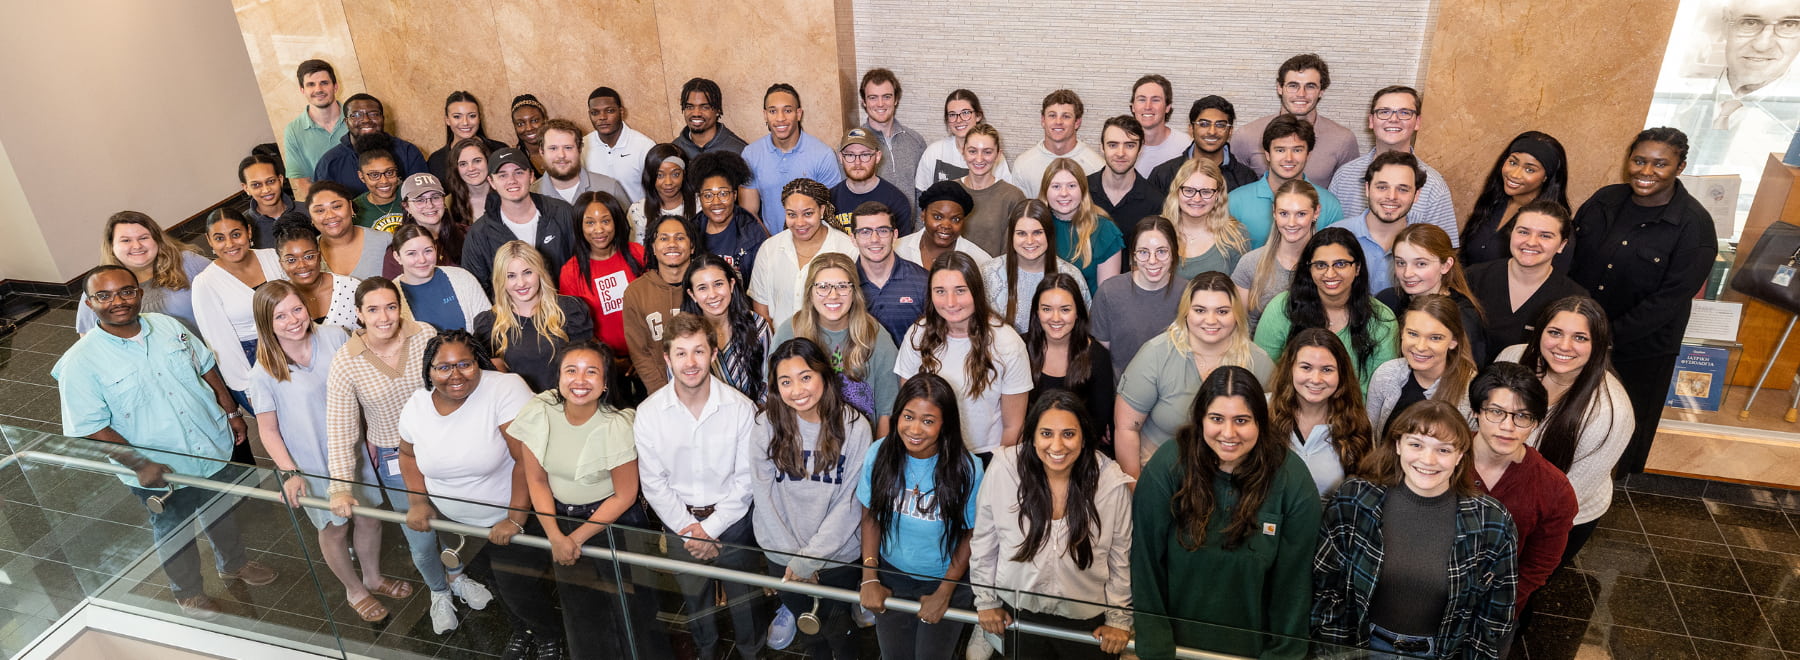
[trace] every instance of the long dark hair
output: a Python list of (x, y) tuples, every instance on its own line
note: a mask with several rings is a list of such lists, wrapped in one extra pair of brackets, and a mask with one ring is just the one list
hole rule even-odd
[(446, 213), (450, 224), (459, 224), (464, 227), (471, 225), (476, 218), (469, 218), (470, 196), (471, 192), (456, 166), (461, 153), (466, 149), (472, 147), (478, 149), (485, 159), (491, 156), (491, 151), (483, 138), (473, 137), (455, 141), (447, 154), (445, 185), (449, 196), (446, 202)]
[(1056, 272), (1047, 275), (1038, 285), (1031, 300), (1031, 312), (1028, 316), (1028, 330), (1025, 338), (1035, 382), (1041, 383), (1044, 378), (1044, 363), (1049, 340), (1036, 312), (1043, 295), (1052, 290), (1064, 290), (1072, 297), (1077, 317), (1070, 330), (1068, 363), (1065, 374), (1065, 385), (1070, 389), (1081, 389), (1095, 372), (1092, 356), (1089, 312), (1079, 290), (1079, 282), (1067, 273)]
[(582, 227), (582, 219), (589, 207), (595, 203), (605, 207), (611, 217), (613, 225), (613, 235), (610, 246), (617, 254), (621, 255), (633, 277), (641, 276), (648, 268), (647, 264), (630, 250), (630, 223), (620, 202), (614, 195), (604, 191), (590, 190), (582, 193), (575, 199), (575, 231), (577, 238), (575, 256), (583, 287), (590, 293), (594, 293), (592, 269), (590, 262), (593, 258), (594, 248)]
[(1327, 405), (1327, 424), (1330, 428), (1331, 440), (1346, 475), (1359, 475), (1360, 463), (1373, 447), (1373, 435), (1371, 422), (1365, 407), (1358, 378), (1347, 351), (1336, 335), (1323, 328), (1309, 328), (1293, 335), (1286, 344), (1273, 373), (1270, 386), (1270, 425), (1262, 437), (1277, 442), (1299, 435), (1295, 417), (1300, 405), (1292, 373), (1301, 349), (1309, 347), (1321, 348), (1332, 355), (1338, 377), (1338, 384)]
[(1019, 488), (1018, 497), (1018, 516), (1020, 527), (1026, 530), (1025, 538), (1010, 561), (1030, 562), (1049, 540), (1055, 502), (1044, 466), (1035, 449), (1038, 424), (1045, 413), (1051, 410), (1070, 412), (1078, 420), (1082, 443), (1072, 468), (1064, 508), (1068, 530), (1066, 552), (1079, 570), (1086, 570), (1094, 560), (1093, 537), (1098, 533), (1099, 517), (1095, 501), (1101, 469), (1097, 448), (1099, 437), (1080, 398), (1070, 392), (1058, 389), (1047, 392), (1033, 404), (1024, 419), (1024, 433), (1018, 457)]
[[(458, 90), (449, 94), (444, 103), (444, 113), (448, 116), (450, 105), (461, 102), (476, 104), (478, 120), (476, 135), (472, 139), (487, 140), (485, 119), (482, 115), (482, 104), (473, 94), (467, 91)], [(451, 145), (454, 141), (454, 132), (446, 123), (445, 130), (445, 145)], [(453, 162), (456, 153), (450, 153), (450, 157)]]
[(1585, 296), (1570, 296), (1555, 301), (1542, 310), (1535, 321), (1538, 332), (1529, 336), (1519, 362), (1530, 368), (1541, 379), (1550, 374), (1548, 363), (1541, 347), (1543, 334), (1557, 314), (1567, 312), (1579, 315), (1587, 321), (1590, 351), (1587, 363), (1558, 404), (1553, 406), (1542, 425), (1538, 447), (1543, 456), (1559, 469), (1567, 473), (1575, 458), (1576, 445), (1596, 401), (1604, 396), (1611, 406), (1619, 403), (1611, 400), (1606, 380), (1611, 371), (1610, 354), (1613, 340), (1609, 321), (1603, 308), (1592, 298)]
[(739, 353), (751, 368), (744, 370), (746, 380), (742, 391), (754, 400), (765, 387), (763, 366), (766, 348), (760, 340), (765, 320), (753, 311), (745, 285), (738, 271), (722, 257), (709, 253), (697, 253), (689, 262), (683, 281), (684, 294), (681, 311), (704, 319), (705, 315), (693, 295), (693, 277), (704, 268), (718, 268), (724, 273), (732, 290), (732, 299), (726, 307), (726, 318), (732, 334), (729, 345), (718, 347), (721, 353), (730, 347)]
[(1356, 237), (1344, 228), (1332, 226), (1319, 231), (1308, 242), (1294, 271), (1285, 312), (1291, 325), (1289, 337), (1307, 328), (1329, 328), (1329, 320), (1310, 265), (1317, 250), (1327, 245), (1336, 245), (1345, 248), (1358, 267), (1357, 275), (1353, 278), (1347, 302), (1348, 320), (1347, 327), (1350, 332), (1357, 365), (1365, 364), (1376, 349), (1376, 341), (1369, 330), (1376, 313), (1369, 295), (1368, 272), (1370, 266)]
[(1564, 148), (1556, 138), (1540, 131), (1527, 131), (1515, 137), (1496, 159), (1487, 176), (1469, 217), (1464, 224), (1460, 244), (1466, 245), (1480, 240), (1482, 231), (1506, 232), (1512, 218), (1500, 218), (1497, 223), (1489, 223), (1491, 219), (1504, 212), (1510, 200), (1504, 189), (1503, 168), (1509, 156), (1513, 153), (1541, 150), (1554, 155), (1558, 163), (1539, 163), (1546, 168), (1545, 179), (1536, 199), (1553, 199), (1567, 208), (1568, 162)]
[(1227, 478), (1228, 487), (1238, 490), (1239, 497), (1230, 513), (1231, 520), (1224, 529), (1225, 538), (1220, 547), (1228, 550), (1237, 548), (1254, 534), (1260, 533), (1258, 517), (1288, 452), (1286, 438), (1275, 438), (1264, 432), (1269, 426), (1269, 413), (1263, 390), (1252, 373), (1242, 367), (1226, 364), (1215, 369), (1202, 384), (1191, 408), (1190, 421), (1177, 431), (1175, 438), (1179, 452), (1180, 484), (1171, 501), (1171, 512), (1179, 527), (1179, 538), (1184, 548), (1193, 551), (1205, 546), (1207, 528), (1215, 508), (1214, 481), (1220, 474), (1220, 459), (1203, 437), (1203, 421), (1213, 401), (1226, 397), (1241, 397), (1250, 409), (1258, 430), (1258, 438), (1241, 464)]
[[(895, 416), (901, 415), (907, 403), (922, 399), (940, 410), (932, 491), (920, 495), (915, 503), (917, 513), (924, 515), (936, 511), (944, 523), (944, 533), (939, 542), (945, 555), (954, 555), (963, 531), (971, 528), (966, 512), (968, 502), (974, 495), (974, 457), (965, 449), (955, 389), (941, 377), (931, 373), (920, 373), (908, 379), (901, 387), (895, 401)], [(904, 470), (908, 454), (895, 421), (876, 455), (870, 470), (870, 498), (868, 509), (884, 537), (894, 527), (897, 506), (903, 502), (905, 489)]]
[(670, 143), (660, 143), (652, 147), (646, 155), (640, 182), (645, 193), (644, 200), (644, 213), (647, 224), (652, 219), (663, 214), (661, 207), (660, 196), (656, 188), (657, 174), (661, 164), (667, 159), (672, 157), (682, 160), (683, 182), (678, 191), (684, 205), (684, 212), (693, 212), (698, 210), (695, 189), (687, 185), (686, 176), (688, 168), (686, 155), (680, 148)]
[(797, 412), (781, 397), (775, 372), (780, 363), (790, 358), (800, 358), (816, 374), (823, 386), (823, 391), (816, 405), (821, 420), (812, 475), (817, 475), (835, 469), (847, 438), (847, 424), (861, 422), (860, 413), (843, 398), (839, 379), (826, 352), (809, 338), (800, 337), (785, 341), (774, 349), (768, 361), (771, 378), (764, 410), (773, 432), (766, 457), (776, 465), (777, 470), (791, 479), (807, 479), (806, 454), (800, 434)]
[(1015, 318), (1021, 292), (1018, 290), (1019, 268), (1019, 255), (1013, 246), (1014, 235), (1021, 219), (1029, 218), (1038, 222), (1045, 235), (1045, 252), (1042, 258), (1041, 268), (1046, 277), (1058, 272), (1059, 255), (1056, 243), (1056, 227), (1054, 215), (1047, 203), (1037, 199), (1024, 199), (1014, 204), (1008, 214), (1003, 270), (1006, 289), (1004, 293), (1005, 307), (1001, 317), (1009, 322)]
[(557, 381), (552, 384), (550, 390), (557, 404), (561, 405), (567, 403), (560, 392), (560, 371), (563, 363), (569, 355), (582, 351), (592, 351), (599, 355), (602, 368), (602, 381), (604, 389), (598, 401), (602, 410), (622, 410), (629, 405), (626, 396), (619, 370), (614, 368), (615, 355), (608, 345), (591, 337), (587, 337), (564, 345), (556, 351), (551, 362), (557, 369)]
[[(979, 269), (972, 257), (958, 251), (947, 251), (936, 257), (930, 271), (929, 283), (938, 273), (948, 271), (960, 273), (970, 291), (973, 313), (968, 323), (967, 333), (971, 345), (964, 366), (969, 398), (978, 398), (992, 382), (998, 371), (991, 356), (994, 340), (996, 318), (989, 306)], [(922, 318), (918, 322), (923, 328), (915, 340), (913, 348), (921, 353), (920, 372), (936, 373), (945, 366), (939, 362), (938, 352), (947, 346), (950, 331), (948, 323), (937, 310), (935, 304), (925, 304)]]
[(434, 389), (431, 379), (431, 364), (441, 347), (447, 344), (458, 344), (467, 347), (480, 370), (493, 371), (494, 367), (488, 356), (474, 336), (466, 330), (458, 329), (443, 332), (431, 337), (426, 346), (422, 357), (421, 372), (426, 392)]

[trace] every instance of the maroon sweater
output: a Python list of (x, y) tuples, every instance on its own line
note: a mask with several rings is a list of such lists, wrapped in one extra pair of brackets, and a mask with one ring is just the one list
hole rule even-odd
[(1565, 474), (1554, 467), (1536, 450), (1527, 446), (1525, 458), (1507, 469), (1497, 484), (1480, 483), (1487, 493), (1500, 501), (1513, 518), (1517, 530), (1518, 568), (1516, 611), (1523, 612), (1529, 595), (1545, 583), (1560, 563), (1578, 507), (1576, 495)]

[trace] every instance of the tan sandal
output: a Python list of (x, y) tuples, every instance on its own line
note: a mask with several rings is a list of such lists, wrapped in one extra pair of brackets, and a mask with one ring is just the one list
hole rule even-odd
[(351, 604), (360, 619), (369, 623), (377, 623), (387, 618), (390, 614), (387, 608), (372, 596), (368, 596)]
[(398, 599), (405, 599), (413, 593), (413, 588), (410, 582), (383, 577), (381, 583), (377, 586), (368, 590), (373, 594)]

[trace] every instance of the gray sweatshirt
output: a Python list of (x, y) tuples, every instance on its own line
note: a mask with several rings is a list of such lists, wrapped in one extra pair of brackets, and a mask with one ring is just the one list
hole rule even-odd
[(756, 436), (753, 440), (753, 518), (756, 540), (773, 563), (786, 566), (800, 576), (813, 576), (830, 561), (856, 563), (860, 552), (860, 525), (863, 507), (855, 495), (866, 453), (873, 440), (868, 421), (853, 410), (846, 410), (846, 435), (836, 468), (812, 476), (820, 426), (799, 420), (799, 429), (806, 455), (807, 477), (796, 480), (782, 473), (768, 456), (773, 428), (765, 414), (759, 414)]

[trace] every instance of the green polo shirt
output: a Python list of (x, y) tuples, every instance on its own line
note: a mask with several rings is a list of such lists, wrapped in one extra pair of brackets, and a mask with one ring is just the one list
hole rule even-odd
[(286, 166), (286, 177), (312, 179), (317, 162), (327, 151), (338, 145), (347, 134), (347, 117), (341, 117), (330, 131), (319, 126), (304, 109), (296, 118), (288, 123), (284, 129), (282, 155)]

